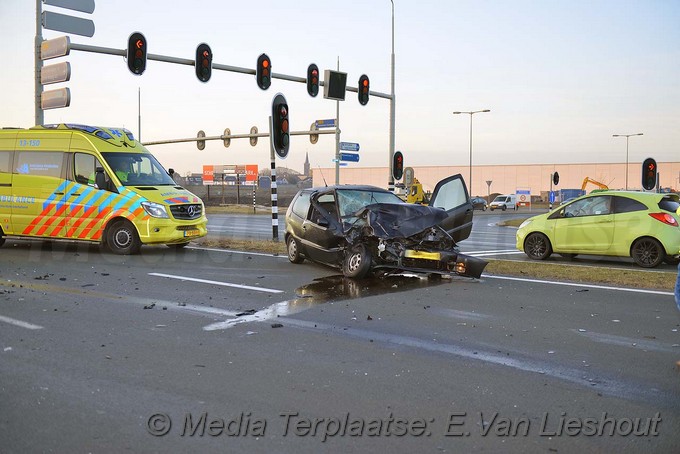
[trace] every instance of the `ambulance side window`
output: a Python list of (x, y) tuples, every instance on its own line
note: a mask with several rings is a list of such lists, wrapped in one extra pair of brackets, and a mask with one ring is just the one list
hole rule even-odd
[(92, 155), (81, 153), (75, 153), (74, 158), (74, 169), (75, 179), (78, 183), (91, 185), (95, 185), (95, 179), (96, 167), (103, 167), (99, 160)]
[(0, 151), (0, 173), (11, 173), (11, 167), (12, 163), (11, 160), (12, 156), (12, 152), (8, 151)]
[(14, 173), (19, 174), (48, 177), (60, 178), (64, 161), (64, 153), (55, 151), (54, 152), (30, 151), (21, 151), (18, 153), (17, 166), (14, 170)]

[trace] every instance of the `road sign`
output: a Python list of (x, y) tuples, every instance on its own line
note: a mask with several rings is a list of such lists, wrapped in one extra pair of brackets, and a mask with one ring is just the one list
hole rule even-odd
[(41, 60), (45, 60), (65, 56), (70, 53), (70, 40), (68, 36), (63, 36), (58, 38), (43, 41), (41, 44)]
[(344, 142), (340, 142), (340, 150), (358, 152), (361, 146), (357, 143)]
[(47, 5), (49, 5), (77, 11), (90, 14), (94, 12), (95, 4), (94, 0), (42, 0)]
[(95, 30), (94, 22), (88, 19), (84, 19), (77, 17), (64, 15), (45, 10), (42, 14), (42, 23), (44, 28), (51, 30), (60, 31), (66, 33), (89, 37), (93, 37)]
[(325, 119), (323, 120), (316, 120), (315, 124), (317, 128), (327, 128), (334, 127), (336, 126), (335, 121), (335, 119)]
[(70, 92), (69, 88), (60, 88), (62, 89), (51, 90), (42, 92), (41, 97), (41, 108), (45, 110), (50, 109), (56, 108), (67, 107), (70, 105)]
[(70, 63), (65, 62), (44, 66), (41, 71), (41, 83), (44, 85), (68, 81), (70, 78), (71, 72)]
[(340, 153), (340, 161), (353, 162), (359, 162), (360, 156), (358, 153), (344, 152), (345, 153)]

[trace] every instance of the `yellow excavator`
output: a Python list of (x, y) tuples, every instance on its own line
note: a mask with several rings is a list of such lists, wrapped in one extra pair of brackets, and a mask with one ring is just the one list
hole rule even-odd
[(598, 188), (598, 190), (609, 190), (608, 186), (603, 183), (600, 182), (595, 180), (588, 177), (585, 177), (583, 181), (581, 190), (585, 191), (586, 187), (589, 183), (596, 185)]
[(422, 185), (415, 176), (412, 184), (408, 186), (406, 194), (406, 203), (423, 204), (427, 204), (429, 201), (429, 193), (424, 193)]

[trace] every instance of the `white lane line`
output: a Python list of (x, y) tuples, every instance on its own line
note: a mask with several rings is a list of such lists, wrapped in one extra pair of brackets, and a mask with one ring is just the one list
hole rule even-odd
[(263, 253), (233, 250), (225, 249), (209, 248), (197, 247), (187, 247), (187, 249), (201, 250), (214, 252), (218, 252), (239, 254), (270, 257), (279, 258), (288, 258), (287, 255), (278, 255)]
[(574, 283), (523, 278), (499, 276), (484, 274), (480, 277), (485, 278), (511, 280), (525, 282), (537, 283), (553, 285), (560, 285), (584, 288), (590, 288), (608, 290), (650, 294), (674, 296), (673, 292), (658, 291), (641, 289), (616, 287), (588, 284)]
[(43, 327), (38, 325), (33, 324), (19, 320), (7, 317), (1, 316), (0, 317), (0, 321), (3, 322), (27, 329), (34, 330), (43, 329)]
[(183, 276), (179, 276), (171, 275), (160, 273), (148, 273), (152, 276), (163, 277), (173, 279), (196, 282), (229, 287), (272, 293), (284, 293), (283, 290), (272, 289), (261, 287), (257, 287), (231, 283), (216, 281), (195, 278)]

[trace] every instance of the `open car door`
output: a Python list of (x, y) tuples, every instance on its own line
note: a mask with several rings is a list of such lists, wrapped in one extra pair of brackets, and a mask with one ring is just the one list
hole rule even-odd
[(468, 238), (472, 230), (473, 206), (470, 200), (467, 188), (462, 176), (463, 175), (457, 174), (439, 181), (436, 186), (430, 199), (429, 206), (441, 208), (447, 211), (448, 217), (439, 224), (458, 242)]

